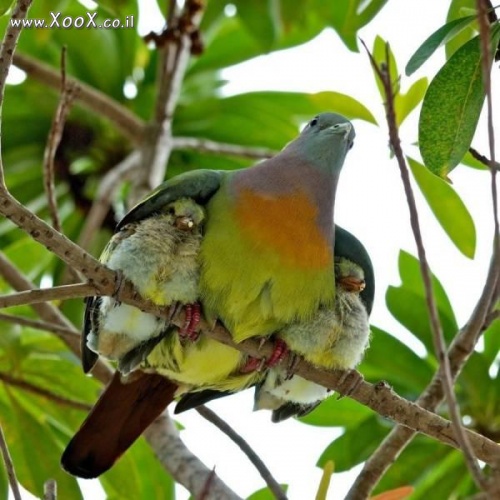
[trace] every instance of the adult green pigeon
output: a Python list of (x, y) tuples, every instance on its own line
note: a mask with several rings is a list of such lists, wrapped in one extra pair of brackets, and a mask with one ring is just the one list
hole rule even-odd
[[(220, 320), (238, 342), (251, 337), (266, 337), (298, 321), (308, 321), (320, 307), (332, 307), (335, 299), (333, 210), (338, 179), (347, 152), (352, 146), (355, 134), (351, 123), (339, 114), (323, 113), (312, 119), (299, 136), (275, 156), (250, 168), (231, 172), (203, 170), (185, 173), (166, 182), (127, 214), (117, 227), (118, 231), (159, 215), (178, 200), (188, 199), (204, 209), (201, 226), (191, 214), (194, 228), (200, 227), (203, 234), (198, 255), (199, 275), (198, 299), (207, 318)], [(178, 386), (176, 382), (156, 374), (133, 377), (124, 385), (117, 374), (63, 454), (62, 464), (67, 471), (81, 477), (95, 477), (107, 470), (174, 397)], [(237, 351), (226, 348), (223, 352), (213, 343), (203, 350), (204, 366), (184, 367), (195, 375), (191, 385), (203, 387), (216, 366), (218, 379), (208, 386), (223, 384), (226, 390), (237, 391), (255, 382), (255, 374), (247, 374), (246, 361)], [(124, 329), (125, 337), (131, 337), (132, 352), (148, 342), (140, 332)], [(97, 318), (98, 327), (103, 323), (99, 312), (88, 306), (87, 316)], [(116, 408), (110, 395), (117, 395), (125, 404), (123, 411)], [(173, 296), (163, 304), (172, 306), (176, 300), (186, 305), (193, 298), (179, 299)], [(126, 366), (132, 369), (134, 363), (149, 354), (149, 347)], [(152, 327), (150, 336), (156, 340), (162, 339), (162, 333)], [(160, 304), (161, 298), (146, 291), (144, 295)], [(186, 329), (191, 333), (197, 327), (189, 324)], [(104, 322), (113, 308), (104, 311)], [(161, 276), (160, 287), (169, 280)], [(90, 337), (90, 347), (99, 349)], [(234, 385), (224, 383), (229, 378)], [(195, 355), (193, 363), (200, 362)], [(101, 302), (97, 309), (103, 311)]]

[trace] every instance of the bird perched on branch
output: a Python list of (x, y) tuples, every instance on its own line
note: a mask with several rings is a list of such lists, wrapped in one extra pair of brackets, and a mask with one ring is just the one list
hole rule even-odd
[[(173, 203), (187, 198), (204, 209), (201, 243), (198, 258), (193, 260), (199, 267), (198, 301), (202, 303), (204, 315), (212, 321), (220, 320), (230, 332), (236, 342), (252, 337), (266, 337), (298, 321), (306, 321), (322, 307), (332, 307), (335, 299), (333, 210), (338, 179), (346, 155), (354, 140), (354, 130), (348, 119), (333, 113), (323, 113), (312, 119), (299, 136), (275, 156), (250, 168), (236, 171), (201, 170), (182, 174), (163, 184), (128, 213), (118, 226), (118, 231), (155, 217)], [(153, 374), (149, 388), (144, 376), (131, 377), (128, 384), (123, 384), (119, 376), (115, 376), (63, 454), (62, 464), (67, 471), (81, 477), (96, 477), (109, 468), (175, 396), (178, 383)], [(203, 387), (216, 364), (218, 378), (209, 387), (224, 383), (229, 376), (237, 385), (225, 388), (232, 391), (239, 390), (255, 382), (255, 376), (248, 372), (247, 361), (238, 351), (227, 348), (213, 357), (210, 349), (203, 349), (206, 370), (191, 366), (195, 379), (191, 385)], [(98, 326), (107, 322), (89, 308), (87, 316), (99, 318)], [(110, 401), (121, 401), (127, 406), (118, 412)], [(137, 343), (137, 334), (126, 333)], [(154, 330), (155, 340), (163, 336)]]
[[(355, 367), (361, 360), (369, 341), (369, 316), (373, 305), (375, 286), (373, 268), (369, 256), (361, 242), (350, 233), (336, 226), (335, 261), (336, 296), (334, 307), (321, 307), (310, 321), (296, 322), (281, 330), (277, 335), (288, 347), (292, 352), (316, 366), (328, 369), (350, 369)], [(278, 422), (294, 415), (303, 416), (313, 410), (330, 392), (324, 387), (301, 378), (281, 364), (269, 369), (264, 380), (257, 384), (255, 392), (255, 409), (272, 409), (272, 421)]]
[[(335, 274), (336, 296), (333, 307), (320, 307), (310, 319), (305, 321), (294, 322), (273, 336), (284, 343), (294, 356), (301, 356), (306, 360), (316, 366), (328, 369), (344, 369), (353, 368), (359, 363), (368, 344), (370, 331), (368, 319), (373, 305), (375, 286), (373, 267), (366, 249), (356, 237), (336, 224), (335, 229), (335, 265), (331, 272)], [(329, 393), (328, 389), (293, 374), (293, 368), (279, 364), (264, 371), (256, 383), (254, 409), (272, 409), (272, 421), (278, 422), (295, 415), (302, 416), (313, 410)], [(181, 397), (174, 412), (179, 413), (224, 396), (231, 394), (230, 390), (222, 393), (220, 389), (189, 392)]]

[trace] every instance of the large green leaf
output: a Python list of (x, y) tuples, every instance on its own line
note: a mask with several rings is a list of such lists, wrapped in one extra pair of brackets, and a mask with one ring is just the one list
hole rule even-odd
[(361, 423), (373, 415), (373, 411), (356, 401), (346, 397), (339, 399), (337, 395), (332, 395), (320, 404), (313, 412), (300, 419), (304, 423), (317, 426), (336, 426), (350, 428), (358, 427)]
[(14, 1), (15, 0), (0, 0), (0, 16), (3, 16), (10, 8)]
[(275, 0), (253, 0), (251, 3), (246, 0), (235, 0), (234, 3), (237, 9), (238, 15), (243, 25), (258, 43), (262, 51), (267, 51), (273, 46), (278, 36), (279, 24), (278, 14), (279, 10), (276, 6)]
[(474, 222), (465, 204), (450, 184), (439, 177), (433, 174), (420, 163), (408, 157), (408, 162), (414, 177), (420, 189), (436, 218), (440, 224), (457, 248), (467, 257), (474, 258), (476, 245), (476, 232)]
[(359, 369), (367, 379), (372, 381), (385, 380), (400, 394), (414, 398), (424, 389), (434, 374), (434, 367), (420, 357), (402, 342), (388, 333), (378, 328), (372, 326), (372, 335), (371, 342)]
[(436, 31), (428, 38), (421, 45), (411, 57), (405, 68), (406, 75), (409, 76), (418, 69), (427, 61), (438, 48), (464, 29), (478, 18), (475, 16), (467, 16), (450, 21)]
[[(407, 93), (402, 93), (399, 78), (399, 74), (396, 59), (392, 51), (386, 42), (379, 35), (375, 39), (372, 54), (374, 59), (379, 67), (387, 64), (387, 57), (389, 61), (388, 66), (393, 83), (394, 99), (394, 107), (397, 125), (400, 126), (413, 109), (422, 101), (427, 87), (427, 78), (422, 78), (413, 83)], [(382, 99), (386, 99), (384, 87), (380, 79), (374, 69), (375, 81)]]
[[(451, 0), (446, 18), (447, 22), (470, 15), (475, 14), (476, 4), (476, 0)], [(447, 60), (451, 57), (455, 51), (476, 35), (477, 33), (476, 25), (472, 24), (464, 29), (454, 37), (447, 41), (445, 49)]]
[[(482, 78), (481, 50), (479, 37), (475, 37), (460, 48), (453, 55), (441, 69), (430, 84), (424, 99), (420, 116), (419, 127), (419, 145), (421, 154), (425, 164), (430, 170), (441, 177), (445, 177), (460, 162), (470, 146), (479, 118), (485, 97)], [(500, 27), (497, 27), (492, 38), (492, 46), (496, 47), (500, 38)]]
[(493, 322), (483, 334), (484, 344), (484, 355), (491, 365), (500, 353), (500, 320), (498, 319)]
[[(277, 497), (271, 491), (270, 489), (266, 487), (259, 490), (255, 492), (248, 497), (247, 496), (247, 500), (273, 500)], [(281, 485), (282, 489), (286, 492), (288, 487), (287, 485)]]
[[(402, 283), (400, 287), (390, 286), (386, 293), (386, 303), (391, 314), (424, 344), (429, 353), (434, 353), (433, 337), (429, 321), (429, 315), (425, 298), (425, 293), (418, 260), (402, 250), (399, 257), (399, 267)], [(433, 275), (432, 283), (440, 321), (442, 326), (445, 339), (449, 341), (454, 338), (458, 328), (456, 320), (447, 295), (438, 279)]]
[(17, 389), (9, 388), (7, 392), (9, 404), (9, 413), (2, 412), (2, 419), (7, 440), (13, 461), (15, 465), (18, 478), (23, 487), (38, 497), (43, 497), (43, 486), (48, 477), (56, 480), (60, 497), (76, 499), (83, 498), (76, 479), (63, 472), (59, 464), (62, 447), (47, 425), (45, 413), (41, 409), (37, 415), (25, 409), (25, 396), (19, 393)]
[(318, 467), (324, 467), (325, 463), (330, 460), (334, 462), (335, 471), (340, 472), (347, 470), (367, 459), (378, 446), (389, 430), (389, 426), (380, 424), (380, 420), (377, 416), (373, 416), (363, 421), (359, 426), (350, 428), (346, 432), (336, 439), (324, 450), (317, 463)]

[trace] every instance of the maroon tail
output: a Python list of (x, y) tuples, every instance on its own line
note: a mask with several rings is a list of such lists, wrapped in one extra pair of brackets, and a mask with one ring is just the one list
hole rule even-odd
[(122, 383), (120, 374), (116, 372), (111, 381), (104, 391), (80, 428), (70, 442), (62, 455), (61, 462), (62, 467), (69, 473), (75, 476), (88, 479), (97, 477), (109, 469), (115, 462), (135, 441), (142, 433), (162, 412), (173, 399), (177, 385), (165, 378), (155, 374), (143, 374), (130, 382)]

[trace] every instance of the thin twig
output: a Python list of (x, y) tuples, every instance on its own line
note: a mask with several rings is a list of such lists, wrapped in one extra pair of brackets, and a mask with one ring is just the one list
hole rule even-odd
[(61, 53), (61, 96), (51, 126), (44, 154), (43, 170), (44, 186), (48, 201), (48, 206), (54, 229), (61, 232), (61, 227), (55, 194), (54, 176), (55, 172), (54, 163), (56, 152), (61, 140), (64, 128), (65, 121), (72, 102), (75, 97), (74, 87), (66, 84), (66, 47), (63, 47)]
[(264, 159), (269, 158), (276, 154), (276, 151), (267, 148), (249, 147), (212, 141), (207, 139), (203, 139), (188, 137), (173, 137), (172, 142), (173, 149), (192, 149), (198, 151), (219, 154), (224, 154), (244, 157), (254, 159)]
[(28, 305), (37, 303), (48, 302), (54, 300), (63, 300), (97, 295), (99, 292), (92, 284), (86, 283), (79, 283), (77, 284), (63, 285), (45, 289), (36, 289), (24, 291), (13, 294), (0, 296), (0, 308), (4, 308), (21, 305)]
[(90, 411), (93, 405), (61, 396), (24, 380), (16, 378), (4, 372), (0, 372), (0, 380), (6, 384), (43, 397), (60, 405), (83, 411)]
[(478, 152), (475, 148), (471, 147), (469, 149), (471, 156), (480, 162), (487, 167), (491, 169), (496, 169), (497, 171), (500, 170), (500, 163), (496, 162), (494, 163), (489, 159), (485, 156)]
[(214, 412), (205, 406), (196, 407), (196, 411), (207, 420), (214, 425), (237, 445), (255, 467), (268, 486), (276, 498), (282, 500), (286, 500), (287, 497), (280, 485), (274, 478), (271, 472), (257, 454), (245, 440), (226, 422), (222, 419)]
[[(134, 144), (139, 144), (143, 141), (145, 132), (145, 122), (118, 102), (114, 100), (104, 93), (74, 78), (67, 78), (67, 85), (71, 85), (75, 90), (77, 102), (94, 112), (99, 116), (105, 117), (109, 120)], [(61, 83), (61, 77), (58, 71), (47, 65), (25, 54), (16, 53), (14, 57), (14, 65), (26, 72), (29, 76), (55, 90), (59, 90)]]
[(15, 470), (8, 448), (2, 426), (0, 425), (0, 448), (8, 478), (9, 484), (13, 494), (15, 500), (22, 500), (18, 482), (16, 476)]
[[(162, 43), (158, 47), (157, 95), (153, 122), (148, 125), (148, 129), (142, 149), (142, 163), (144, 167), (142, 178), (138, 179), (134, 191), (134, 196), (140, 199), (144, 194), (161, 183), (164, 178), (169, 158), (173, 147), (172, 134), (172, 119), (180, 94), (182, 81), (191, 55), (193, 33), (197, 30), (202, 17), (203, 7), (199, 0), (187, 0), (179, 15), (170, 15), (170, 22), (163, 34), (158, 37)], [(176, 1), (172, 0), (169, 13), (175, 12)], [(138, 201), (132, 198), (132, 202)]]
[(43, 500), (56, 500), (57, 498), (57, 482), (52, 479), (48, 479), (44, 484), (44, 493)]
[(36, 320), (14, 315), (4, 313), (0, 313), (0, 321), (4, 321), (29, 327), (35, 329), (55, 333), (59, 336), (67, 336), (77, 338), (80, 336), (75, 330), (69, 329), (59, 325), (53, 323), (49, 323), (44, 321)]
[[(6, 81), (16, 45), (22, 29), (22, 23), (13, 23), (12, 21), (21, 20), (25, 18), (33, 0), (18, 0), (15, 5), (10, 19), (7, 26), (0, 50), (0, 138), (1, 136), (1, 121)], [(5, 180), (1, 155), (1, 142), (0, 144), (0, 184), (5, 187)]]

